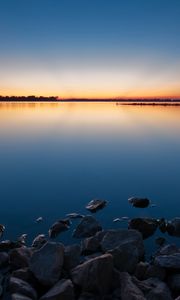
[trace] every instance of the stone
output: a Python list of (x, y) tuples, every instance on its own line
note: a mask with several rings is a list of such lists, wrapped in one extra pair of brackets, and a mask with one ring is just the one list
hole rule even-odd
[(34, 278), (31, 271), (30, 272), (29, 268), (21, 268), (23, 269), (19, 269), (12, 272), (12, 276), (15, 277), (16, 277), (23, 280), (27, 282), (31, 282)]
[(27, 246), (23, 246), (20, 248), (14, 249), (9, 252), (9, 258), (11, 266), (15, 269), (17, 269), (27, 267), (29, 266), (29, 264), (32, 253), (31, 249), (26, 247)]
[(12, 294), (16, 293), (21, 294), (28, 297), (33, 299), (37, 299), (37, 295), (36, 291), (32, 288), (30, 284), (26, 282), (21, 279), (14, 277), (10, 277), (9, 284), (9, 289)]
[(8, 265), (9, 261), (9, 257), (8, 253), (4, 252), (0, 252), (0, 268), (5, 266)]
[(143, 280), (145, 276), (145, 274), (149, 266), (149, 263), (145, 262), (142, 262), (142, 261), (138, 263), (136, 267), (134, 275), (140, 280)]
[(98, 257), (89, 260), (80, 265), (79, 265), (71, 271), (71, 277), (74, 284), (82, 289), (82, 291), (87, 292), (94, 293), (100, 295), (104, 295), (108, 293), (110, 289), (112, 283), (113, 267), (113, 257), (109, 254), (105, 254)]
[(11, 299), (14, 300), (30, 300), (33, 298), (27, 297), (27, 296), (16, 293), (15, 293), (11, 295)]
[(166, 245), (162, 247), (157, 251), (156, 256), (159, 255), (167, 255), (174, 254), (180, 252), (180, 249), (174, 244), (169, 244), (167, 245)]
[(145, 239), (149, 237), (154, 234), (158, 226), (158, 223), (156, 219), (148, 218), (133, 218), (135, 219), (131, 219), (129, 223), (129, 228), (132, 229), (138, 230), (142, 235), (143, 237), (143, 239)]
[(174, 253), (176, 254), (164, 255), (160, 255), (155, 257), (154, 261), (154, 265), (165, 268), (166, 269), (180, 269), (180, 253)]
[(133, 197), (132, 197), (128, 199), (128, 201), (131, 205), (132, 203), (132, 206), (139, 208), (145, 208), (149, 206), (150, 202), (151, 201), (147, 198)]
[(149, 265), (144, 274), (144, 279), (146, 279), (154, 277), (159, 279), (163, 281), (165, 279), (166, 275), (166, 270), (164, 268), (157, 266), (153, 265)]
[(44, 295), (39, 299), (42, 300), (71, 300), (75, 299), (73, 285), (71, 280), (67, 279), (63, 279), (58, 282)]
[(131, 277), (127, 272), (121, 272), (120, 276), (121, 292), (121, 300), (146, 300), (142, 291), (132, 282)]
[(73, 233), (73, 237), (78, 238), (84, 238), (92, 236), (96, 234), (97, 232), (102, 230), (102, 228), (98, 221), (94, 218), (91, 216), (85, 216), (80, 222), (76, 228)]
[(55, 238), (61, 233), (68, 230), (70, 226), (70, 222), (69, 219), (64, 219), (66, 220), (60, 220), (54, 223), (50, 228), (48, 232), (50, 238)]
[(95, 295), (91, 293), (83, 292), (78, 299), (79, 300), (100, 300), (99, 296)]
[(70, 213), (65, 216), (71, 219), (75, 219), (84, 218), (84, 215), (77, 213)]
[(158, 224), (159, 228), (162, 233), (165, 233), (167, 228), (167, 223), (165, 219), (164, 218), (160, 218), (162, 219), (158, 220)]
[(80, 262), (81, 249), (80, 245), (76, 244), (68, 246), (65, 247), (64, 258), (64, 269), (68, 271), (69, 271), (73, 268), (77, 266)]
[(180, 237), (180, 218), (174, 218), (174, 219), (168, 222), (167, 225), (167, 231), (169, 235), (173, 236)]
[(21, 247), (22, 245), (22, 244), (18, 242), (14, 242), (9, 240), (3, 240), (5, 241), (1, 241), (0, 244), (0, 251), (8, 251), (12, 249)]
[(134, 230), (123, 229), (120, 229), (116, 230), (111, 230), (107, 231), (103, 238), (101, 242), (101, 247), (103, 252), (112, 254), (113, 255), (114, 263), (115, 268), (116, 268), (120, 271), (126, 271), (132, 273), (134, 272), (137, 264), (144, 254), (144, 247), (143, 243), (142, 236), (138, 231)]
[(82, 254), (85, 255), (89, 255), (97, 252), (100, 251), (100, 242), (98, 238), (99, 237), (94, 236), (92, 237), (87, 238), (83, 240), (82, 240), (81, 244)]
[(180, 294), (180, 274), (173, 274), (169, 276), (167, 282), (168, 280), (168, 285), (173, 292), (178, 293)]
[(51, 286), (58, 282), (60, 278), (62, 270), (62, 268), (64, 260), (64, 246), (60, 243), (48, 242), (38, 250), (34, 251), (30, 261), (30, 269), (38, 281), (43, 285)]
[(39, 249), (40, 248), (47, 242), (47, 240), (44, 234), (38, 234), (40, 235), (36, 236), (32, 243), (32, 247), (35, 248)]
[(92, 200), (87, 204), (86, 209), (93, 213), (94, 213), (99, 210), (103, 208), (107, 205), (107, 201), (105, 200), (95, 199), (93, 200)]
[(166, 240), (164, 237), (158, 237), (155, 239), (155, 243), (159, 246), (161, 247), (162, 246), (165, 244)]

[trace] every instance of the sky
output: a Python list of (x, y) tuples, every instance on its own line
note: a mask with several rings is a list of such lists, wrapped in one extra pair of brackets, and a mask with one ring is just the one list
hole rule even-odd
[(167, 97), (176, 98), (180, 97), (180, 0), (174, 0), (52, 0), (0, 0), (0, 95), (31, 95), (58, 96), (62, 98), (102, 98)]

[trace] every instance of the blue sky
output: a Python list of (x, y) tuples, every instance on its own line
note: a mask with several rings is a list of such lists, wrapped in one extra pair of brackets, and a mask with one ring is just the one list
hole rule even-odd
[(0, 94), (7, 94), (26, 95), (30, 94), (43, 95), (58, 95), (64, 97), (123, 97), (180, 96), (180, 91), (180, 0), (153, 0), (149, 1), (141, 0), (108, 0), (32, 0), (28, 1), (22, 0), (0, 0)]

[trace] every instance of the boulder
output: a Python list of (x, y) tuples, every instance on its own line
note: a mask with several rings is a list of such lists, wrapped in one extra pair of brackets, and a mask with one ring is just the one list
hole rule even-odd
[(85, 216), (81, 221), (76, 228), (73, 233), (73, 237), (78, 238), (84, 238), (92, 236), (96, 234), (96, 232), (101, 231), (102, 229), (101, 225), (99, 223), (96, 219), (91, 216)]
[(174, 219), (168, 222), (167, 225), (167, 231), (169, 235), (173, 236), (180, 237), (180, 218), (174, 218)]
[(50, 228), (48, 232), (50, 238), (55, 238), (61, 233), (68, 230), (70, 226), (70, 222), (69, 219), (64, 219), (66, 220), (60, 220), (54, 223)]
[(176, 254), (164, 255), (160, 255), (155, 257), (154, 261), (154, 265), (165, 268), (166, 269), (180, 269), (180, 253), (174, 253)]
[(73, 245), (72, 245), (65, 247), (64, 258), (64, 268), (66, 271), (70, 271), (71, 269), (76, 267), (80, 262), (81, 249), (80, 245), (76, 244), (75, 244)]
[(23, 280), (27, 282), (32, 282), (34, 279), (34, 277), (32, 273), (29, 269), (30, 268), (21, 268), (23, 269), (19, 269), (12, 272), (12, 276)]
[(16, 293), (15, 293), (11, 295), (11, 299), (14, 300), (32, 300), (32, 298), (28, 297), (27, 296)]
[(95, 236), (92, 237), (87, 238), (83, 240), (82, 239), (81, 246), (82, 254), (85, 255), (89, 255), (97, 252), (100, 251), (100, 246), (101, 248), (99, 238)]
[(121, 300), (146, 300), (142, 291), (133, 283), (130, 275), (126, 272), (122, 272), (120, 275), (121, 294)]
[(137, 264), (144, 254), (144, 247), (143, 243), (142, 236), (138, 231), (134, 230), (122, 229), (118, 229), (120, 230), (111, 230), (107, 231), (103, 238), (101, 242), (101, 247), (103, 252), (112, 254), (113, 255), (114, 263), (115, 268), (116, 268), (120, 271), (126, 271), (131, 273), (134, 272)]
[(166, 245), (162, 247), (157, 251), (156, 256), (161, 255), (167, 255), (174, 254), (180, 252), (180, 249), (174, 244), (169, 244), (167, 245)]
[(37, 299), (37, 295), (36, 291), (32, 288), (30, 284), (21, 279), (14, 277), (10, 277), (9, 284), (9, 289), (12, 294), (20, 294), (28, 297), (32, 299)]
[(32, 253), (31, 249), (26, 247), (27, 246), (22, 246), (21, 248), (17, 248), (12, 250), (9, 252), (10, 262), (11, 266), (15, 269), (24, 268), (29, 266), (30, 259), (32, 255)]
[(5, 266), (8, 265), (9, 261), (9, 257), (8, 253), (4, 252), (0, 252), (0, 268)]
[(156, 230), (158, 226), (158, 223), (156, 219), (148, 218), (133, 218), (135, 219), (131, 219), (129, 223), (129, 228), (132, 229), (138, 230), (142, 235), (143, 237), (143, 239), (145, 239), (152, 235), (153, 235)]
[(30, 261), (30, 269), (35, 277), (37, 278), (39, 282), (43, 285), (51, 286), (58, 282), (60, 278), (62, 270), (62, 268), (64, 260), (64, 247), (63, 245), (59, 243), (48, 242), (38, 250), (34, 251)]
[(0, 243), (0, 251), (8, 251), (12, 249), (17, 248), (22, 246), (22, 244), (18, 242), (14, 242), (9, 240), (5, 240), (1, 242)]
[(167, 223), (165, 219), (163, 218), (159, 219), (161, 220), (156, 220), (158, 221), (158, 225), (161, 232), (164, 233), (166, 232), (167, 228)]
[(32, 247), (35, 248), (39, 249), (40, 248), (47, 242), (47, 240), (44, 234), (38, 234), (40, 235), (36, 236), (32, 243)]
[(100, 297), (91, 293), (83, 292), (78, 299), (79, 300), (101, 300), (98, 298)]
[(145, 274), (149, 266), (149, 263), (147, 262), (142, 262), (142, 261), (138, 263), (135, 270), (134, 274), (136, 278), (140, 279), (138, 280), (143, 280), (145, 276)]
[(128, 199), (128, 201), (131, 205), (132, 203), (132, 206), (139, 208), (145, 208), (149, 206), (150, 202), (151, 201), (147, 198), (133, 197), (132, 197)]
[(89, 260), (80, 265), (79, 265), (71, 271), (71, 276), (73, 283), (82, 289), (82, 291), (87, 292), (94, 293), (97, 295), (104, 295), (109, 292), (111, 285), (112, 281), (113, 267), (113, 259), (111, 255), (109, 254), (105, 254), (98, 257)]
[(92, 200), (87, 204), (86, 209), (93, 213), (94, 213), (99, 210), (103, 208), (107, 205), (107, 201), (105, 200), (95, 199), (93, 200)]
[(166, 275), (166, 270), (163, 268), (159, 266), (151, 265), (149, 265), (144, 274), (144, 279), (152, 278), (153, 277), (158, 278), (158, 279), (163, 281), (165, 279)]
[(58, 282), (44, 295), (39, 299), (42, 300), (71, 300), (75, 299), (72, 281), (68, 279), (63, 279)]
[(180, 275), (179, 273), (177, 274), (173, 274), (168, 277), (168, 285), (173, 292), (180, 294)]

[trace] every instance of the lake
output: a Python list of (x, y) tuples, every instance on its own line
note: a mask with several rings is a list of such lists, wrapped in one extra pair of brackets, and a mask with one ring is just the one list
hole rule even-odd
[[(116, 103), (69, 103), (0, 103), (0, 198), (1, 202), (0, 217), (0, 222), (6, 226), (6, 231), (3, 238), (16, 239), (21, 233), (28, 233), (29, 241), (39, 233), (46, 233), (50, 225), (57, 220), (72, 212), (86, 213), (85, 206), (91, 199), (98, 198), (109, 200), (108, 206), (96, 214), (104, 228), (118, 228), (122, 226), (126, 227), (128, 223), (112, 223), (113, 218), (124, 216), (134, 217), (139, 216), (165, 217), (169, 219), (179, 215), (180, 185), (180, 106), (150, 106), (116, 105)], [(156, 207), (145, 209), (132, 208), (126, 199), (132, 196), (140, 196), (150, 198)], [(68, 242), (72, 232), (64, 233), (58, 239)], [(44, 220), (40, 225), (34, 222), (38, 216), (43, 216)]]

